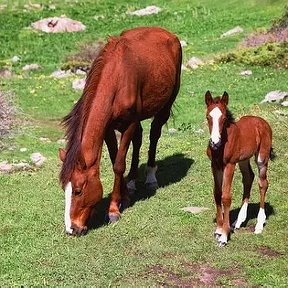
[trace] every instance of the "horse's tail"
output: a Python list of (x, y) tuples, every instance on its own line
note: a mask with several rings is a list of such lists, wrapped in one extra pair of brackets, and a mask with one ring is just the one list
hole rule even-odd
[(273, 161), (277, 156), (273, 149), (273, 147), (271, 147), (270, 152), (270, 156), (269, 154), (270, 160), (272, 160)]

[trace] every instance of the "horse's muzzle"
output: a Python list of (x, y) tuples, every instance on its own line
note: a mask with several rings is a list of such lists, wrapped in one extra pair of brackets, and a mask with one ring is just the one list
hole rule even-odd
[(88, 230), (87, 226), (79, 227), (77, 225), (73, 224), (71, 225), (72, 233), (68, 233), (69, 235), (76, 236), (81, 236), (86, 234)]
[(210, 140), (209, 143), (210, 147), (214, 150), (217, 150), (221, 145), (221, 139), (218, 139), (220, 140), (216, 143), (213, 142), (211, 138)]

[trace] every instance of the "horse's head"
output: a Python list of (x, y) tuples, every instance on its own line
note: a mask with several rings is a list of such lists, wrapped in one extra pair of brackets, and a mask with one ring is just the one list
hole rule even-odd
[(227, 92), (223, 93), (222, 97), (217, 97), (213, 99), (211, 94), (208, 90), (205, 95), (205, 100), (207, 108), (206, 117), (208, 121), (209, 128), (210, 134), (210, 140), (209, 142), (210, 146), (213, 150), (217, 150), (221, 145), (221, 137), (223, 129), (224, 126), (227, 118), (227, 109), (228, 101), (229, 97)]
[[(103, 191), (99, 176), (99, 170), (96, 166), (87, 167), (82, 157), (78, 157), (80, 158), (75, 162), (73, 170), (69, 173), (69, 177), (68, 181), (62, 182), (64, 187), (63, 188), (65, 192), (65, 228), (67, 233), (73, 235), (81, 235), (87, 233), (87, 222), (94, 206), (102, 199)], [(66, 160), (68, 161), (66, 155), (66, 151), (63, 149), (59, 149), (59, 157), (63, 163), (63, 166), (67, 165)]]

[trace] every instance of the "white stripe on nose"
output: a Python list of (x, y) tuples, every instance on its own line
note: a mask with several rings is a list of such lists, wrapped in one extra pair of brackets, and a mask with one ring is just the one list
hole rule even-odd
[(221, 110), (217, 107), (213, 109), (209, 114), (212, 118), (212, 129), (211, 136), (210, 136), (213, 143), (216, 144), (220, 141), (221, 136), (219, 130), (219, 120), (222, 114)]
[(69, 183), (65, 186), (65, 211), (64, 215), (65, 227), (67, 233), (72, 234), (73, 230), (71, 228), (71, 222), (70, 213), (71, 203), (72, 191), (72, 187), (71, 182), (67, 182)]

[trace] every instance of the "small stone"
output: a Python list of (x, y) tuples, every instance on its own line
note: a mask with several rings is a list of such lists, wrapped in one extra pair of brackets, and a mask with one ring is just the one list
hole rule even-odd
[(243, 28), (239, 27), (241, 26), (236, 26), (236, 27), (224, 33), (219, 37), (221, 38), (231, 36), (238, 33), (242, 33), (244, 31)]
[(71, 74), (70, 70), (66, 71), (62, 70), (58, 70), (54, 71), (51, 75), (52, 77), (57, 78), (63, 78), (71, 76)]
[(77, 69), (75, 73), (77, 75), (86, 75), (86, 72), (80, 69)]
[(283, 101), (281, 104), (282, 106), (287, 107), (288, 107), (288, 101)]
[(205, 131), (201, 128), (197, 129), (196, 129), (193, 131), (197, 134), (203, 134), (204, 132)]
[(192, 57), (187, 63), (188, 66), (193, 69), (197, 69), (199, 66), (204, 65), (204, 63), (201, 59), (196, 57)]
[(13, 56), (11, 59), (11, 60), (13, 63), (17, 63), (20, 59), (21, 58), (17, 56)]
[(13, 170), (13, 166), (6, 161), (4, 161), (0, 163), (0, 171), (3, 172), (11, 172)]
[(42, 154), (38, 152), (34, 152), (36, 153), (32, 153), (31, 158), (32, 163), (37, 167), (41, 167), (43, 164), (47, 159), (46, 157), (42, 156)]
[(248, 76), (252, 75), (252, 71), (250, 70), (243, 70), (245, 71), (241, 71), (240, 74), (242, 76)]
[(56, 6), (53, 4), (52, 4), (48, 6), (49, 10), (56, 10)]
[(24, 148), (20, 148), (20, 152), (26, 152), (27, 150), (27, 148), (23, 147)]
[(81, 79), (77, 79), (72, 82), (72, 88), (76, 90), (83, 90), (85, 86), (86, 80), (85, 78)]
[(194, 214), (198, 214), (208, 210), (210, 209), (205, 207), (200, 207), (190, 206), (192, 207), (187, 207), (181, 208), (181, 210)]
[(66, 144), (66, 140), (64, 139), (58, 139), (57, 142), (57, 144), (64, 145)]
[(183, 71), (187, 71), (188, 69), (183, 63), (181, 66), (181, 70)]
[(5, 70), (0, 70), (0, 78), (10, 78), (14, 75), (13, 74), (10, 70), (4, 69)]
[(148, 6), (145, 8), (131, 12), (127, 12), (127, 14), (132, 15), (140, 16), (144, 16), (154, 14), (158, 14), (161, 10), (162, 9), (154, 5), (151, 6)]
[(181, 47), (186, 47), (187, 46), (187, 42), (184, 40), (182, 40), (180, 41)]
[(169, 128), (168, 130), (169, 134), (175, 134), (177, 131), (177, 129), (173, 128)]
[(52, 141), (48, 138), (44, 137), (40, 137), (39, 139), (40, 141), (49, 143)]
[(13, 164), (13, 166), (14, 170), (18, 171), (21, 170), (25, 170), (29, 168), (31, 168), (31, 167), (28, 163), (24, 162), (20, 162), (20, 163)]
[(40, 65), (36, 64), (29, 64), (25, 65), (22, 69), (23, 71), (36, 70), (37, 70), (41, 68)]

